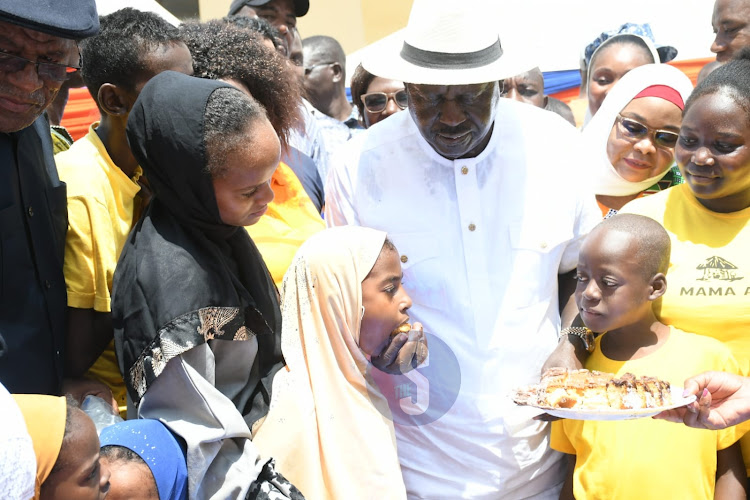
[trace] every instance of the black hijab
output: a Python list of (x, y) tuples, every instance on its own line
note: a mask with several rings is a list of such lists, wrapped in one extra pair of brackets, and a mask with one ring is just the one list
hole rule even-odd
[(156, 76), (145, 85), (130, 114), (126, 129), (130, 147), (149, 181), (154, 197), (143, 217), (135, 227), (124, 247), (114, 277), (112, 307), (117, 354), (130, 396), (136, 405), (170, 359), (211, 339), (244, 341), (255, 334), (259, 347), (256, 359), (262, 377), (246, 408), (239, 408), (249, 425), (267, 413), (273, 374), (283, 365), (280, 343), (280, 315), (277, 291), (259, 252), (243, 228), (226, 225), (221, 220), (211, 177), (205, 168), (207, 161), (204, 139), (204, 114), (209, 97), (218, 88), (234, 88), (226, 84), (167, 71)]

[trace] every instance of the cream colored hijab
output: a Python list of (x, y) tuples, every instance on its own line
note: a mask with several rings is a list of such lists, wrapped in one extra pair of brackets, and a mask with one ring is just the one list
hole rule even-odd
[(282, 349), (287, 365), (274, 378), (270, 410), (266, 419), (259, 427), (253, 440), (263, 456), (275, 458), (278, 470), (309, 499), (405, 499), (406, 495), (397, 455), (394, 432), (387, 403), (367, 372), (368, 360), (358, 346), (362, 313), (362, 282), (375, 264), (385, 241), (386, 233), (362, 227), (347, 226), (328, 229), (314, 235), (301, 246), (285, 276), (282, 287)]
[(592, 170), (588, 177), (592, 191), (596, 195), (625, 196), (639, 193), (653, 185), (667, 173), (668, 169), (655, 176), (640, 182), (630, 182), (620, 176), (610, 162), (606, 150), (609, 136), (618, 114), (643, 90), (654, 85), (662, 85), (670, 87), (679, 92), (685, 103), (693, 89), (690, 79), (677, 68), (664, 64), (647, 64), (633, 69), (623, 76), (606, 96), (599, 110), (582, 132), (585, 147), (593, 156)]

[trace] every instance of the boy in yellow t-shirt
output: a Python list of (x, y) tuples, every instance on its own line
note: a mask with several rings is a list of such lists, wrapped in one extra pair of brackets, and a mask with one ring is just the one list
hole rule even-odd
[[(589, 235), (580, 250), (575, 297), (581, 317), (587, 327), (596, 332), (605, 332), (596, 339), (596, 349), (586, 362), (587, 369), (613, 373), (621, 377), (625, 372), (657, 377), (679, 387), (693, 374), (708, 370), (737, 371), (737, 366), (727, 347), (714, 339), (683, 332), (658, 321), (652, 307), (652, 302), (664, 294), (667, 285), (665, 276), (670, 256), (670, 239), (663, 227), (651, 218), (630, 214), (619, 214), (602, 222)], [(651, 419), (619, 421), (591, 421), (563, 420), (552, 423), (551, 447), (570, 455), (569, 470), (560, 498), (640, 499), (688, 498), (692, 499), (745, 498), (745, 472), (738, 441), (740, 434), (733, 428), (720, 431), (698, 430)]]
[(111, 390), (123, 417), (126, 413), (126, 391), (114, 349), (110, 302), (113, 275), (122, 249), (148, 198), (143, 192), (142, 171), (129, 147), (125, 131), (129, 113), (141, 89), (150, 78), (167, 69), (192, 74), (192, 58), (177, 29), (156, 14), (128, 8), (101, 17), (99, 34), (82, 44), (82, 56), (88, 62), (82, 73), (83, 80), (101, 112), (101, 122), (92, 124), (87, 135), (55, 157), (60, 178), (67, 184), (68, 227), (63, 268), (67, 291), (68, 313), (68, 376), (84, 376), (104, 382)]

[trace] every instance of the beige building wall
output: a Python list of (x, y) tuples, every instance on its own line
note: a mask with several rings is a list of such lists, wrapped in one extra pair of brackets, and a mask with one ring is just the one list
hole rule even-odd
[[(397, 30), (406, 26), (413, 0), (310, 0), (310, 9), (307, 15), (298, 19), (298, 28), (303, 38), (314, 35), (327, 35), (336, 38), (342, 45), (347, 55)], [(199, 0), (200, 16), (201, 20), (223, 17), (228, 11), (231, 0)]]
[(232, 0), (198, 0), (200, 16), (201, 21), (206, 21), (212, 19), (224, 17), (227, 13)]

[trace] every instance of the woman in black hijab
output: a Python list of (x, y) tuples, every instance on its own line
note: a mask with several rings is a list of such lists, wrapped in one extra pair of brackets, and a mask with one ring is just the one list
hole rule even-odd
[(251, 439), (251, 427), (268, 412), (272, 377), (283, 364), (279, 343), (280, 319), (277, 291), (259, 253), (243, 227), (257, 222), (274, 196), (268, 183), (280, 159), (279, 140), (259, 103), (229, 85), (166, 71), (153, 78), (145, 85), (128, 118), (127, 133), (130, 146), (149, 180), (155, 197), (123, 249), (114, 278), (112, 306), (117, 354), (128, 390), (131, 415), (161, 420), (186, 441), (190, 498), (285, 498), (270, 481), (279, 484), (271, 463), (263, 464)]

